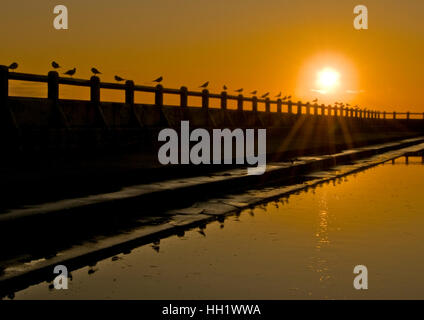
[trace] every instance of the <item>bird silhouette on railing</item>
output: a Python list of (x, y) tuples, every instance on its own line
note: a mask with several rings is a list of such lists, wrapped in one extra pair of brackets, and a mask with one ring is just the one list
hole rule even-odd
[(265, 98), (269, 96), (270, 93), (268, 92), (266, 93), (261, 96), (261, 98)]
[(226, 85), (223, 85), (223, 90), (226, 91), (228, 89)]
[(240, 93), (244, 92), (243, 91), (243, 88), (239, 88), (241, 89), (235, 90), (235, 92)]
[(76, 68), (72, 68), (74, 69), (69, 70), (62, 74), (67, 75), (68, 75), (72, 77), (74, 74), (75, 76), (76, 70)]
[(316, 103), (318, 102), (318, 99), (316, 98), (311, 102)]
[(53, 61), (51, 64), (54, 69), (56, 69), (61, 68), (59, 64), (57, 62)]
[(161, 75), (160, 77), (152, 81), (152, 82), (161, 83), (163, 81), (163, 77)]
[(293, 97), (290, 95), (286, 98), (289, 100)]
[(102, 74), (99, 70), (93, 67), (92, 69), (91, 67), (91, 72), (95, 75)]
[(8, 69), (12, 70), (16, 70), (18, 67), (18, 63), (14, 62), (8, 66)]
[(115, 75), (114, 78), (117, 82), (121, 82), (125, 80), (125, 79), (117, 75)]
[(209, 83), (209, 81), (206, 82), (202, 85), (198, 88), (202, 88), (206, 89), (208, 87)]
[(280, 93), (275, 96), (276, 98), (280, 98), (282, 94), (282, 92), (278, 92)]
[(285, 96), (281, 99), (284, 101), (287, 100), (287, 96)]
[(250, 93), (253, 95), (256, 95), (257, 94), (257, 90), (254, 91)]

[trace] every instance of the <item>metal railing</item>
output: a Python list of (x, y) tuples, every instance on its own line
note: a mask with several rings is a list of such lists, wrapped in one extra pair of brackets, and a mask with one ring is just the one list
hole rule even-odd
[[(55, 71), (48, 72), (48, 75), (39, 75), (23, 73), (10, 72), (6, 66), (0, 66), (0, 102), (6, 102), (9, 98), (9, 80), (14, 80), (34, 82), (47, 83), (47, 98), (54, 101), (59, 101), (59, 85), (67, 85), (85, 87), (90, 87), (90, 101), (100, 105), (100, 90), (104, 89), (121, 90), (125, 91), (125, 104), (134, 105), (134, 92), (141, 92), (154, 93), (155, 106), (164, 106), (164, 94), (176, 95), (180, 97), (179, 107), (188, 107), (188, 97), (201, 97), (201, 108), (206, 109), (210, 108), (210, 99), (220, 99), (220, 109), (227, 109), (228, 101), (236, 101), (237, 110), (242, 111), (246, 111), (245, 107), (247, 103), (251, 104), (251, 110), (257, 112), (259, 103), (265, 104), (265, 112), (271, 112), (271, 106), (276, 104), (276, 113), (282, 113), (298, 115), (335, 116), (358, 118), (385, 119), (399, 119), (399, 116), (405, 116), (406, 119), (411, 119), (411, 116), (421, 116), (424, 120), (424, 113), (400, 112), (389, 112), (334, 105), (328, 105), (313, 103), (294, 102), (290, 100), (285, 101), (281, 99), (259, 98), (256, 96), (247, 97), (242, 95), (231, 95), (224, 91), (218, 94), (209, 92), (206, 88), (202, 91), (191, 91), (186, 87), (182, 87), (178, 89), (165, 88), (161, 85), (153, 86), (148, 86), (136, 85), (132, 80), (127, 80), (125, 84), (115, 83), (101, 82), (98, 76), (93, 76), (90, 80), (62, 77)], [(283, 106), (288, 107), (283, 112)]]

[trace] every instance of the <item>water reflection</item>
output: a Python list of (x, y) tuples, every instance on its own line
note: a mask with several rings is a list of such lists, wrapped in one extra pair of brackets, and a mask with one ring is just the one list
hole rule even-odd
[[(15, 298), (86, 299), (259, 299), (340, 298), (375, 299), (424, 299), (424, 258), (421, 253), (424, 249), (424, 197), (422, 197), (424, 169), (422, 155), (401, 158), (377, 167), (313, 187), (306, 192), (300, 192), (254, 208), (245, 210), (227, 218), (221, 217), (216, 221), (140, 247), (121, 255), (98, 262), (96, 266), (89, 266), (73, 272), (74, 280), (67, 291), (48, 290), (48, 281), (17, 293)], [(368, 292), (353, 289), (353, 267), (360, 264), (366, 265), (369, 270), (370, 284)]]

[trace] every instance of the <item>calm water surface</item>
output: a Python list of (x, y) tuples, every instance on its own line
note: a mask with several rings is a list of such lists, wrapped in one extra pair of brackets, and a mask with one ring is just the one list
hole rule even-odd
[[(130, 253), (98, 262), (96, 266), (83, 268), (72, 272), (73, 279), (69, 285), (69, 290), (49, 290), (47, 281), (17, 293), (14, 299), (109, 299), (297, 299), (301, 298), (324, 299), (357, 298), (361, 299), (378, 298), (403, 298), (424, 299), (424, 167), (421, 157), (413, 157), (407, 165), (404, 158), (338, 180), (251, 210), (245, 210), (238, 216), (229, 217), (224, 223), (215, 222), (207, 225), (205, 230), (195, 229), (186, 232), (183, 237), (174, 236), (161, 240), (160, 244), (150, 244), (135, 249)], [(354, 265), (367, 265), (369, 273), (369, 290), (359, 291), (353, 289)]]

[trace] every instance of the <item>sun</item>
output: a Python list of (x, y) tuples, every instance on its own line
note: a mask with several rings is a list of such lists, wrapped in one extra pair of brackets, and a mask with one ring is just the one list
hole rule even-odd
[(333, 69), (328, 67), (325, 68), (317, 72), (317, 80), (316, 82), (318, 87), (322, 90), (326, 92), (333, 90), (340, 85), (340, 73)]

